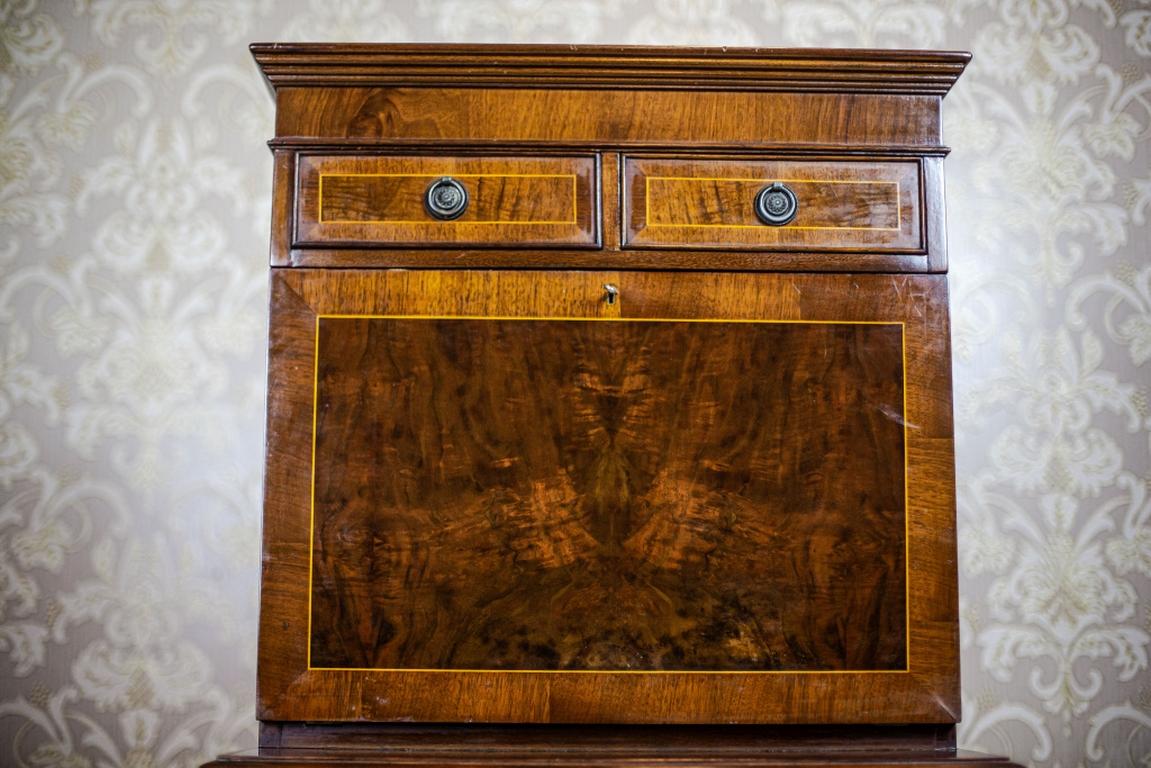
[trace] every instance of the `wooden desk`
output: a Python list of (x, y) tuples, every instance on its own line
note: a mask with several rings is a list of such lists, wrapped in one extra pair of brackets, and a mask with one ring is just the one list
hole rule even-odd
[(212, 766), (539, 765), (1006, 765), (955, 751), (954, 724), (960, 719), (951, 385), (940, 125), (941, 100), (968, 61), (968, 54), (930, 52), (360, 45), (253, 45), (277, 101), (266, 489), (258, 687), (259, 755), (222, 758)]

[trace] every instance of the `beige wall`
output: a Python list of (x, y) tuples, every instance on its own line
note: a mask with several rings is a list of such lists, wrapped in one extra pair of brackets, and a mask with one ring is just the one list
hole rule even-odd
[(965, 706), (962, 742), (1039, 766), (1135, 765), (1151, 751), (1151, 538), (1149, 385), (1151, 381), (1151, 150), (1151, 4), (1146, 0), (807, 0), (511, 0), (240, 2), (229, 0), (0, 0), (0, 612), (0, 764), (18, 766), (181, 766), (254, 743), (253, 692), (270, 163), (271, 103), (244, 48), (251, 40), (528, 41), (931, 47), (973, 49), (977, 59), (947, 101), (948, 185), (955, 329)]

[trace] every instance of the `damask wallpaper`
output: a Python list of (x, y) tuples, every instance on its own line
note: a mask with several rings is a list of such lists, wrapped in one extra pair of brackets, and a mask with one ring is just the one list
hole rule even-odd
[(964, 707), (961, 742), (1038, 766), (1151, 766), (1151, 421), (1147, 397), (1151, 374), (1151, 0), (409, 0), (0, 0), (0, 764), (24, 768), (183, 767), (254, 743), (254, 677), (269, 194), (272, 105), (245, 47), (252, 40), (466, 41), (912, 47), (972, 49), (976, 59), (947, 101), (948, 185), (956, 362)]

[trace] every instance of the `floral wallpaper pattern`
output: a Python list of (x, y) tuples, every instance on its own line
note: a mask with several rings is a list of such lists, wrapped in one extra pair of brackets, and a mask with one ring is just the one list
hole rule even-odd
[(953, 293), (965, 715), (960, 743), (1036, 766), (1151, 766), (1151, 406), (1151, 0), (322, 0), (0, 0), (0, 763), (25, 768), (194, 766), (214, 755), (254, 745), (254, 684), (270, 159), (262, 144), (272, 133), (272, 105), (245, 48), (253, 40), (469, 41), (960, 48), (974, 51), (975, 61), (947, 100), (948, 186)]

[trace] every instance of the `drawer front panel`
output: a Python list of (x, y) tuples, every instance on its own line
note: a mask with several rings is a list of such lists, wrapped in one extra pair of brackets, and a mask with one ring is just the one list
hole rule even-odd
[[(625, 245), (632, 247), (845, 251), (849, 250), (923, 252), (922, 236), (919, 162), (914, 160), (889, 162), (750, 160), (696, 160), (628, 157), (625, 161)], [(764, 223), (756, 214), (755, 201), (759, 192), (777, 181), (794, 193), (798, 206), (793, 220), (778, 226)]]
[[(413, 247), (455, 245), (476, 247), (529, 246), (594, 247), (599, 246), (597, 165), (595, 157), (512, 158), (399, 156), (302, 156), (299, 163), (295, 242), (297, 246)], [(467, 204), (457, 218), (441, 219), (431, 213), (424, 202), (428, 188), (444, 177), (456, 181), (466, 193)]]

